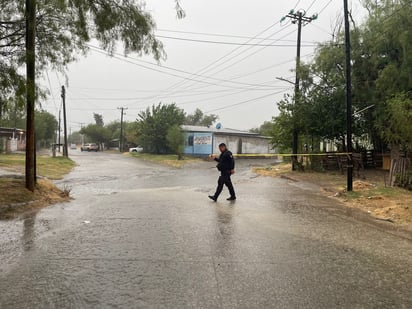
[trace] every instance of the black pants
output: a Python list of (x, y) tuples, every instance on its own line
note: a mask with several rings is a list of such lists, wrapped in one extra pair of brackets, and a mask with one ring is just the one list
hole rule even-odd
[(233, 185), (231, 181), (231, 175), (230, 171), (222, 171), (220, 176), (218, 180), (218, 184), (215, 195), (214, 196), (216, 199), (220, 195), (223, 189), (223, 186), (226, 185), (229, 191), (231, 197), (236, 197)]

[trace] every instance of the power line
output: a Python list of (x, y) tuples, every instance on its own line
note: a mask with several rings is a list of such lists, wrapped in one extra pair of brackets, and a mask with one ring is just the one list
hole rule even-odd
[(329, 0), (329, 1), (318, 13), (319, 15), (331, 4), (333, 0)]
[[(202, 43), (218, 44), (223, 45), (230, 45), (243, 46), (264, 47), (291, 47), (296, 45), (294, 44), (270, 44), (250, 43), (246, 43), (228, 42), (220, 41), (204, 40), (189, 38), (174, 37), (168, 36), (157, 35), (157, 37), (165, 39), (169, 39), (183, 41)], [(316, 45), (316, 44), (311, 43), (307, 43), (301, 46), (308, 47), (312, 47)], [(276, 42), (278, 41), (277, 39)]]
[[(238, 89), (239, 87), (230, 86), (221, 84), (222, 82), (245, 86), (249, 86), (253, 87), (258, 86), (262, 86), (257, 84), (244, 83), (240, 82), (234, 82), (230, 80), (220, 79), (208, 76), (205, 76), (170, 67), (166, 66), (159, 66), (150, 62), (142, 60), (129, 57), (125, 57), (118, 53), (113, 53), (112, 56), (115, 59), (136, 65), (150, 70), (180, 78), (185, 79), (192, 81), (205, 83), (208, 84)], [(199, 78), (203, 78), (203, 80), (199, 79), (190, 78), (172, 73), (160, 70), (159, 68), (163, 68), (180, 73), (198, 76)], [(98, 47), (88, 44), (89, 48), (96, 52), (106, 55), (106, 52), (102, 49)], [(131, 59), (135, 61), (144, 63), (148, 64), (152, 66), (156, 66), (156, 68), (149, 67), (144, 65), (133, 62), (127, 59)], [(205, 79), (215, 80), (216, 81), (221, 83), (219, 84), (213, 83), (205, 81)]]
[(307, 11), (309, 11), (310, 10), (317, 0), (313, 0), (312, 2), (306, 10)]
[[(213, 73), (216, 74), (217, 74), (234, 66), (235, 65), (240, 64), (238, 63), (242, 62), (248, 58), (260, 52), (267, 47), (263, 47), (259, 49), (252, 53), (247, 55), (239, 60), (238, 60), (234, 63), (228, 65)], [(289, 32), (282, 37), (282, 38), (286, 37), (295, 32), (297, 31), (295, 29), (290, 32)], [(292, 46), (295, 47), (295, 45)]]
[[(217, 108), (215, 109), (209, 110), (205, 112), (206, 114), (217, 111), (241, 105), (257, 100), (265, 98), (284, 92), (286, 90), (281, 90), (283, 91), (274, 92), (269, 94), (254, 98), (243, 101), (236, 103), (224, 106), (224, 107)], [(289, 89), (291, 88), (286, 88)]]
[[(215, 72), (212, 74), (217, 74), (241, 62), (251, 56), (257, 53), (266, 48), (267, 47), (262, 47), (256, 51), (251, 54), (247, 55), (241, 59), (234, 63), (228, 65), (221, 69), (217, 71), (214, 71), (215, 70), (216, 66), (208, 68), (207, 70), (203, 70), (203, 74), (209, 72), (213, 71)], [(227, 60), (226, 59), (226, 63), (229, 62), (239, 56), (246, 52), (252, 48), (254, 47), (250, 46), (245, 50), (244, 50), (239, 53), (238, 53)], [(282, 31), (291, 25), (287, 25), (289, 26), (283, 28), (267, 37), (267, 38), (272, 36)], [(290, 34), (289, 32), (288, 34), (280, 38), (281, 39)], [(188, 87), (183, 88), (187, 90)], [(240, 48), (239, 46), (236, 50)], [(295, 29), (293, 32), (296, 31)], [(210, 77), (210, 75), (207, 76)]]
[[(204, 66), (193, 74), (198, 74), (207, 72), (209, 68), (213, 68), (221, 61), (222, 61), (234, 53), (238, 50), (242, 48), (242, 46), (238, 46), (229, 52), (215, 60), (208, 64), (208, 65)], [(251, 42), (257, 37), (268, 31), (270, 29), (279, 23), (279, 22), (273, 24), (261, 31), (252, 38), (247, 40), (245, 43), (247, 43)], [(174, 88), (180, 87), (186, 83), (186, 81), (181, 81), (176, 83), (175, 83), (168, 87), (167, 90), (176, 89)]]
[[(205, 36), (211, 36), (229, 38), (246, 39), (251, 40), (255, 40), (272, 41), (276, 39), (270, 39), (258, 37), (245, 36), (241, 35), (235, 35), (223, 34), (213, 33), (199, 32), (187, 31), (175, 30), (161, 29), (157, 29), (157, 31), (164, 32), (174, 33), (187, 34)], [(295, 40), (281, 40), (284, 42), (295, 42)], [(305, 41), (305, 43), (311, 43), (313, 42)], [(156, 35), (156, 37), (161, 37), (160, 35)], [(244, 43), (238, 43), (241, 44), (246, 44)]]

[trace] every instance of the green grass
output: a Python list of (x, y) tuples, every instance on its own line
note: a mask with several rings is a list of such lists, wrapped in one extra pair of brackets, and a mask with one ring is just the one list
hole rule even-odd
[[(75, 162), (70, 159), (63, 157), (55, 157), (55, 158), (47, 156), (37, 156), (37, 174), (46, 177), (50, 179), (61, 179), (65, 175), (71, 171), (75, 165)], [(0, 154), (0, 168), (6, 168), (13, 169), (20, 172), (24, 172), (25, 160), (25, 155), (18, 154), (14, 154), (8, 155)]]
[(350, 199), (357, 199), (361, 197), (362, 195), (362, 193), (358, 191), (349, 191), (351, 192), (346, 192), (346, 196)]

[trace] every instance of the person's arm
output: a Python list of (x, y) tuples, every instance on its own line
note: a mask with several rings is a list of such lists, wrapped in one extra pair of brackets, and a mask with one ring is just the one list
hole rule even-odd
[(229, 158), (228, 158), (230, 161), (230, 173), (233, 174), (235, 173), (235, 161), (232, 153), (230, 151), (229, 156)]
[(217, 162), (220, 162), (220, 156), (219, 158), (215, 157), (212, 153), (211, 155), (210, 153), (209, 158)]

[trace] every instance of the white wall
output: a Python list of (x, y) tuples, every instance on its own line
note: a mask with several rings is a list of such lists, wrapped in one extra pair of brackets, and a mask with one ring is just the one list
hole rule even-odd
[[(276, 149), (271, 149), (271, 145), (269, 144), (269, 140), (261, 137), (243, 137), (228, 135), (222, 135), (214, 135), (213, 148), (213, 153), (219, 153), (218, 145), (221, 143), (225, 143), (230, 151), (235, 154), (240, 154), (238, 153), (247, 154), (261, 154), (276, 153)], [(241, 151), (239, 151), (239, 145), (241, 139)]]

